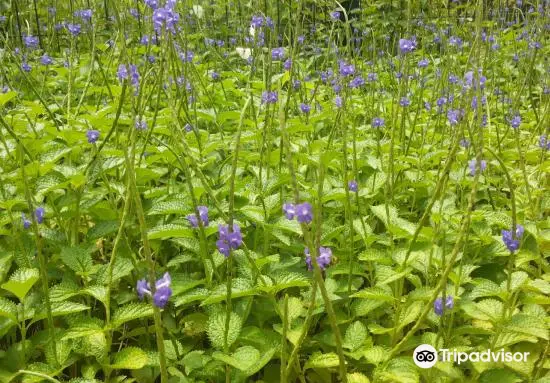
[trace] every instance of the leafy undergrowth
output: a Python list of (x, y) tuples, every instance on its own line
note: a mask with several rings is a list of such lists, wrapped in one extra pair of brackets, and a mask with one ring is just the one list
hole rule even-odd
[[(1, 5), (0, 130), (0, 382), (9, 382), (355, 382), (549, 382), (550, 232), (550, 81), (548, 65), (549, 2), (500, 2), (485, 9), (483, 2), (439, 4), (404, 2), (405, 8), (385, 1), (365, 2), (361, 9), (351, 10), (329, 1), (199, 2), (166, 0), (55, 2), (14, 1)], [(528, 354), (526, 360), (438, 361), (432, 369), (417, 367), (414, 350), (421, 344), (469, 353), (489, 350)]]

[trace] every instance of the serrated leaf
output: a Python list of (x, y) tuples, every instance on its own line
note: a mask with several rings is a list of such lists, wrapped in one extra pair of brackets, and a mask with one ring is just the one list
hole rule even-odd
[(15, 322), (17, 322), (17, 307), (15, 303), (10, 300), (6, 299), (7, 298), (0, 297), (0, 317), (3, 317), (8, 318)]
[(337, 354), (333, 352), (323, 354), (317, 352), (312, 355), (309, 359), (304, 366), (304, 370), (306, 369), (321, 368), (326, 368), (335, 367), (339, 365), (339, 359)]
[(61, 251), (60, 258), (64, 264), (68, 266), (70, 269), (79, 274), (84, 275), (89, 273), (93, 265), (92, 257), (90, 253), (92, 249), (88, 246), (77, 246), (75, 247), (64, 247)]
[(195, 235), (193, 231), (190, 227), (186, 225), (176, 224), (165, 224), (153, 228), (149, 230), (148, 235), (149, 239), (158, 239), (181, 238), (194, 238)]
[(142, 350), (136, 347), (128, 347), (119, 352), (114, 355), (113, 362), (110, 366), (110, 368), (115, 369), (139, 369), (144, 367), (148, 362), (148, 357), (146, 353)]
[(512, 332), (517, 332), (533, 336), (547, 340), (549, 339), (548, 331), (548, 327), (545, 323), (544, 318), (520, 313), (514, 315), (511, 319), (506, 325), (506, 330)]
[(150, 215), (162, 215), (177, 214), (184, 215), (192, 213), (190, 206), (186, 201), (182, 200), (172, 200), (170, 201), (154, 202), (149, 210), (147, 214)]
[(363, 350), (363, 355), (367, 361), (368, 363), (372, 364), (377, 365), (387, 360), (389, 354), (389, 350), (381, 346), (374, 346), (364, 351)]
[(129, 321), (141, 318), (148, 317), (153, 315), (153, 308), (151, 304), (145, 303), (131, 303), (117, 309), (114, 314), (112, 320), (111, 325), (113, 329), (116, 328)]
[(2, 288), (12, 293), (19, 298), (20, 301), (23, 301), (28, 292), (39, 279), (39, 273), (38, 269), (28, 269), (19, 269), (14, 272), (6, 283), (2, 284)]
[(511, 371), (503, 368), (499, 368), (497, 369), (492, 369), (483, 371), (479, 378), (479, 383), (492, 383), (496, 382), (501, 383), (515, 383), (523, 381), (518, 376)]
[[(211, 315), (208, 321), (207, 328), (207, 334), (213, 346), (220, 349), (223, 349), (225, 344), (225, 326), (226, 314), (222, 312), (218, 312)], [(230, 346), (236, 341), (242, 328), (242, 319), (236, 312), (232, 312), (230, 316), (229, 325), (227, 336), (227, 345)]]
[(261, 356), (260, 351), (255, 348), (251, 346), (244, 346), (239, 348), (231, 355), (227, 355), (221, 352), (216, 351), (212, 355), (213, 358), (224, 362), (242, 371), (245, 371), (251, 368), (257, 363)]
[(377, 286), (366, 288), (350, 296), (356, 298), (368, 299), (373, 300), (379, 300), (389, 302), (395, 301), (395, 298), (393, 297), (392, 290), (387, 286), (383, 285), (381, 286)]
[(494, 282), (490, 280), (482, 279), (478, 279), (480, 280), (476, 280), (476, 285), (473, 289), (470, 295), (470, 298), (473, 299), (484, 297), (496, 296), (501, 295), (502, 291), (499, 285)]
[(363, 345), (367, 339), (368, 335), (367, 329), (365, 325), (359, 321), (356, 321), (350, 325), (346, 330), (343, 346), (348, 349), (353, 351)]
[(353, 372), (355, 373), (348, 373), (347, 375), (347, 379), (348, 383), (370, 383), (370, 381), (367, 376), (364, 375), (364, 374), (357, 372)]

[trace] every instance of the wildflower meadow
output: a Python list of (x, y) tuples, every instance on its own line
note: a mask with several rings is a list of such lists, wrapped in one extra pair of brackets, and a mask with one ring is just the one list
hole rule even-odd
[(285, 383), (550, 382), (550, 0), (4, 0), (0, 2), (0, 383), (181, 383), (240, 382)]

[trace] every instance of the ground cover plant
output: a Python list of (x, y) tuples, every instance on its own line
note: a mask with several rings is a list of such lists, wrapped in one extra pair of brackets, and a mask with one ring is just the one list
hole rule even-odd
[[(550, 232), (550, 80), (549, 53), (550, 5), (549, 1), (285, 1), (97, 0), (13, 0), (0, 3), (0, 382), (476, 382), (549, 382)], [(525, 352), (526, 359), (438, 360), (432, 368), (420, 368), (416, 351), (419, 344), (457, 352)]]

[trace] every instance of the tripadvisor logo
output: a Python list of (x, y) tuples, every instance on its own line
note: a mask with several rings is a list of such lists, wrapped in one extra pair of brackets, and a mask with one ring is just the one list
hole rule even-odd
[(468, 361), (473, 362), (526, 362), (530, 352), (515, 352), (515, 353), (501, 349), (497, 352), (493, 352), (488, 349), (481, 352), (465, 352), (447, 349), (440, 349), (439, 352), (441, 357), (439, 359), (437, 350), (432, 345), (424, 344), (417, 347), (413, 353), (413, 361), (418, 367), (426, 369), (434, 366), (438, 360), (445, 362), (455, 362), (460, 365), (460, 364)]

